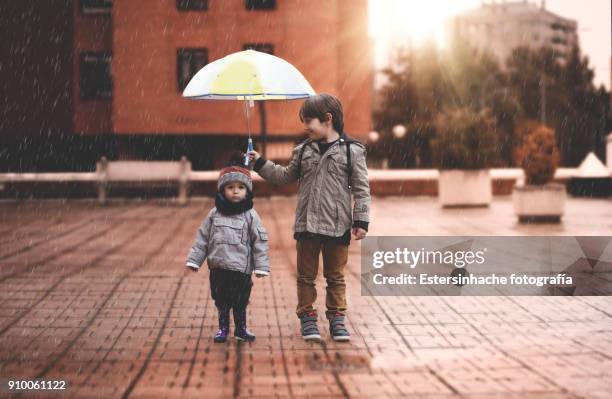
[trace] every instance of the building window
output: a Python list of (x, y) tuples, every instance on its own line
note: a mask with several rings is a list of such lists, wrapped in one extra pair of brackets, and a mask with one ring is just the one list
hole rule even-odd
[(80, 7), (81, 13), (86, 15), (109, 14), (112, 12), (112, 8), (113, 0), (80, 0)]
[(112, 90), (111, 63), (112, 57), (110, 52), (82, 52), (80, 55), (80, 95), (82, 100), (108, 99), (112, 99)]
[(177, 9), (180, 11), (204, 11), (208, 9), (208, 0), (177, 0)]
[(181, 48), (177, 50), (177, 88), (181, 93), (195, 74), (208, 63), (208, 50), (204, 48)]
[(552, 44), (560, 44), (567, 45), (567, 40), (561, 37), (556, 36), (552, 38), (551, 41)]
[(562, 23), (555, 22), (551, 24), (550, 25), (551, 29), (553, 30), (557, 30), (561, 31), (565, 33), (566, 32), (571, 31), (571, 27), (567, 25), (562, 24)]
[(259, 10), (272, 10), (276, 8), (276, 0), (245, 0), (245, 8), (250, 11)]
[(274, 47), (272, 44), (266, 43), (248, 43), (243, 46), (244, 51), (250, 49), (262, 52), (273, 55), (274, 53)]

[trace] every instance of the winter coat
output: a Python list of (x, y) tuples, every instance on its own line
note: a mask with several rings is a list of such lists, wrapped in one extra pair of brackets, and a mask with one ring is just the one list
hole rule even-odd
[(209, 268), (219, 268), (241, 272), (247, 274), (253, 273), (267, 275), (270, 270), (268, 252), (268, 236), (259, 216), (253, 208), (241, 213), (233, 215), (224, 215), (215, 208), (211, 210), (202, 223), (197, 232), (195, 240), (187, 258), (186, 265), (191, 267), (199, 268), (207, 258)]
[[(308, 140), (295, 147), (288, 167), (279, 165), (267, 160), (257, 171), (264, 179), (278, 185), (291, 183), (301, 178), (298, 191), (298, 199), (294, 227), (294, 232), (307, 232), (336, 237), (341, 236), (352, 227), (353, 221), (369, 222), (369, 211), (371, 201), (366, 162), (366, 149), (362, 144), (349, 138), (343, 134), (322, 156), (316, 143)], [(352, 169), (349, 189), (349, 171), (347, 167), (347, 141), (351, 141), (349, 148)], [(301, 172), (299, 165), (300, 152), (304, 146), (301, 161)], [(352, 199), (354, 203), (351, 211)]]

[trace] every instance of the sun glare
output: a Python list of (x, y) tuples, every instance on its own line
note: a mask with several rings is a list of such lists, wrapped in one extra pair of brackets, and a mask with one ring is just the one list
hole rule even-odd
[(444, 46), (444, 24), (447, 19), (459, 12), (478, 5), (480, 0), (430, 0), (426, 1), (414, 0), (369, 0), (369, 15), (370, 35), (374, 38), (386, 39), (396, 42), (406, 41), (404, 45), (412, 44), (417, 46), (427, 40), (432, 39), (440, 46)]
[(370, 31), (373, 37), (394, 37), (399, 40), (406, 39), (407, 41), (420, 42), (437, 34), (438, 28), (441, 24), (441, 15), (438, 2), (431, 1), (389, 0), (370, 0)]
[(399, 1), (396, 11), (394, 14), (395, 20), (393, 25), (399, 33), (404, 34), (415, 42), (420, 43), (426, 39), (431, 38), (442, 39), (436, 37), (442, 21), (440, 11), (437, 5), (433, 2), (419, 2), (418, 6), (413, 1)]
[(446, 48), (446, 40), (445, 25), (448, 20), (459, 13), (478, 7), (482, 0), (369, 0), (368, 6), (369, 24), (369, 33), (373, 43), (374, 62), (375, 68), (381, 68), (389, 64), (398, 48), (418, 47), (428, 40), (433, 40), (439, 48)]

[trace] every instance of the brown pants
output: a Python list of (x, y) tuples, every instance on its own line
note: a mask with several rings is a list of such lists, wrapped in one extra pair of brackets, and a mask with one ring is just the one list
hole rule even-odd
[(326, 315), (329, 320), (337, 312), (345, 312), (347, 308), (346, 297), (346, 287), (344, 275), (344, 269), (347, 263), (348, 251), (348, 246), (320, 239), (302, 239), (297, 241), (297, 285), (298, 303), (296, 311), (298, 317), (304, 313), (315, 310), (313, 306), (317, 296), (315, 284), (319, 266), (319, 255), (322, 251), (323, 259), (323, 273), (327, 283), (326, 292)]

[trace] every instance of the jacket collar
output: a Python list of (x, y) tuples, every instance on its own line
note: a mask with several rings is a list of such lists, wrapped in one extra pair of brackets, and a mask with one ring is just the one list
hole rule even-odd
[[(323, 156), (329, 153), (334, 155), (338, 151), (339, 145), (343, 144), (346, 142), (354, 142), (356, 141), (345, 133), (345, 132), (341, 132), (338, 140), (331, 146), (327, 150)], [(310, 149), (320, 155), (320, 152), (318, 146), (315, 141), (307, 138), (304, 145), (312, 148)]]

